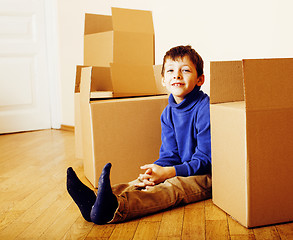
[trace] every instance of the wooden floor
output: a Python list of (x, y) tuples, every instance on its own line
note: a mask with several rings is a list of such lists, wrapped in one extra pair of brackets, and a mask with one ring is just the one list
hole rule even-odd
[(267, 240), (278, 239), (293, 239), (293, 223), (283, 224), (261, 228), (257, 228), (248, 230), (237, 223), (229, 217), (209, 200), (189, 205), (125, 223), (99, 226), (86, 222), (81, 216), (77, 208), (67, 193), (65, 185), (66, 170), (68, 166), (73, 166), (82, 181), (90, 186), (83, 174), (82, 162), (74, 158), (74, 132), (57, 130), (45, 130), (23, 133), (0, 135), (0, 209), (1, 213), (0, 222), (0, 239), (106, 239), (147, 239), (166, 239), (171, 240), (176, 239), (209, 239), (213, 240), (224, 239), (238, 240), (247, 239)]

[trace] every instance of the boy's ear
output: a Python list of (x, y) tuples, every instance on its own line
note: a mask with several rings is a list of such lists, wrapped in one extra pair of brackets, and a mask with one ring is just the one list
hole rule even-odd
[(162, 84), (165, 88), (166, 86), (165, 79), (166, 78), (162, 77)]
[(198, 77), (197, 81), (198, 80), (196, 85), (198, 86), (202, 86), (203, 85), (205, 80), (205, 76), (203, 74), (199, 77)]

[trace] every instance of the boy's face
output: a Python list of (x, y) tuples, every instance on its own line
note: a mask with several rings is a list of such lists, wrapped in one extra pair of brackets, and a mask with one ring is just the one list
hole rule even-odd
[(162, 77), (162, 83), (173, 96), (177, 104), (181, 103), (184, 99), (186, 95), (192, 91), (196, 85), (201, 86), (204, 82), (204, 74), (198, 77), (197, 73), (196, 68), (193, 63), (187, 55), (182, 58), (178, 58), (175, 62), (171, 59), (166, 59), (164, 73), (164, 77)]

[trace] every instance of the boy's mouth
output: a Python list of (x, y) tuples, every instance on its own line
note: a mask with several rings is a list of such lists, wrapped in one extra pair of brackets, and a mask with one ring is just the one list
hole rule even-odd
[(182, 83), (172, 83), (172, 86), (179, 87), (185, 85)]

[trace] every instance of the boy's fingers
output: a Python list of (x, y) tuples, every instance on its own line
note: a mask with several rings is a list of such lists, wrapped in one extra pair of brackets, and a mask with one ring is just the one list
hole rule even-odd
[(140, 182), (133, 184), (137, 187), (143, 187), (141, 188), (148, 186), (154, 186), (155, 184), (155, 183), (145, 179), (143, 180), (138, 179), (142, 182)]
[(143, 187), (141, 188), (145, 187), (145, 183), (143, 182), (138, 182), (140, 183), (135, 183), (135, 186), (138, 187)]
[(156, 184), (154, 182), (147, 180), (143, 180), (143, 182), (145, 185), (146, 186), (153, 186)]
[(151, 177), (151, 175), (147, 174), (141, 174), (140, 173), (139, 178), (141, 181), (150, 179)]
[(150, 190), (153, 186), (146, 186), (145, 188), (146, 190)]
[(154, 164), (147, 164), (140, 167), (142, 169), (148, 169), (152, 168), (152, 165)]

